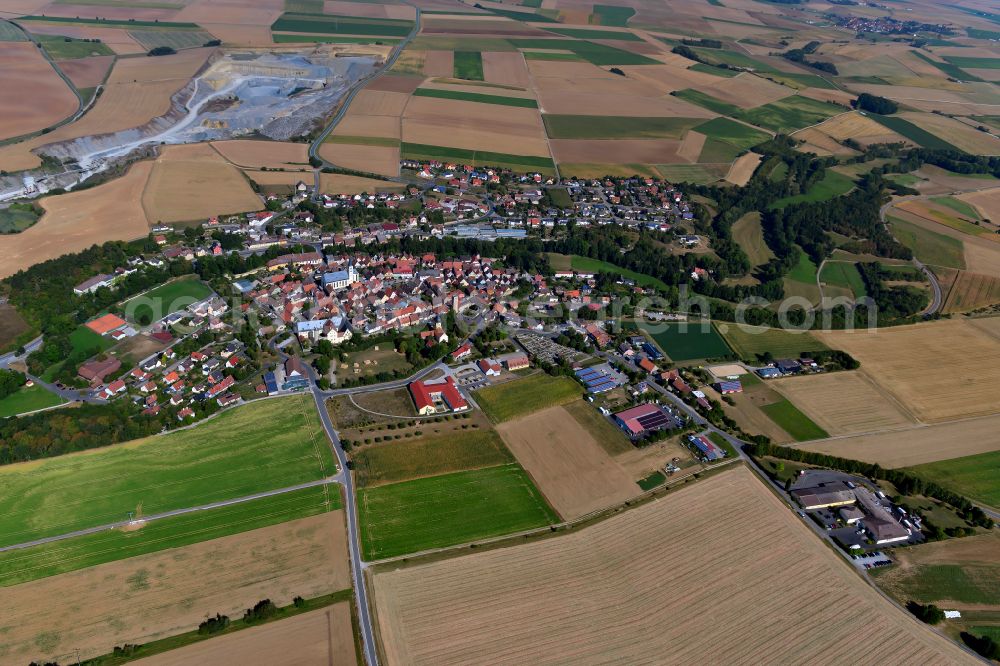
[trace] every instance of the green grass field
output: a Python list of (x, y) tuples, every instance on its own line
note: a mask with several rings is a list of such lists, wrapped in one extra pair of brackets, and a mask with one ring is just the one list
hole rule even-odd
[(828, 433), (817, 425), (789, 401), (785, 398), (778, 402), (762, 406), (761, 410), (773, 421), (792, 436), (797, 441), (805, 441), (830, 437)]
[[(128, 512), (158, 513), (247, 495), (330, 476), (337, 471), (329, 443), (321, 427), (311, 395), (271, 399), (225, 412), (205, 423), (186, 430), (79, 453), (0, 467), (0, 545), (7, 545), (126, 519)], [(64, 442), (65, 448), (72, 449), (72, 442)]]
[(568, 209), (573, 207), (573, 202), (567, 190), (560, 188), (547, 188), (546, 192), (554, 205), (564, 209)]
[(550, 157), (538, 156), (526, 156), (491, 152), (403, 142), (401, 146), (402, 157), (412, 159), (434, 159), (444, 161), (453, 161), (459, 163), (477, 166), (487, 166), (506, 167), (516, 171), (535, 171), (552, 172), (555, 167)]
[(1000, 452), (990, 452), (981, 454), (930, 463), (909, 468), (915, 474), (951, 489), (972, 499), (996, 507), (1000, 507)]
[(546, 28), (546, 30), (560, 35), (577, 39), (592, 40), (603, 40), (634, 41), (638, 42), (644, 40), (632, 32), (603, 30), (580, 28)]
[(800, 250), (799, 259), (796, 265), (792, 267), (787, 276), (791, 280), (798, 282), (815, 285), (816, 283), (816, 275), (817, 267), (806, 252)]
[(655, 277), (622, 268), (608, 262), (578, 255), (571, 255), (567, 263), (566, 256), (553, 253), (548, 253), (549, 260), (559, 265), (568, 264), (568, 269), (588, 273), (595, 273), (603, 272), (616, 274), (628, 279), (634, 280), (639, 285), (667, 290), (667, 285)]
[(491, 13), (518, 21), (552, 23), (556, 23), (555, 19), (545, 14), (532, 12), (502, 9), (491, 7), (486, 9)]
[(0, 20), (0, 42), (17, 41), (27, 41), (27, 39), (22, 31), (13, 24), (5, 20)]
[(431, 97), (489, 104), (528, 108), (537, 108), (537, 102), (533, 99), (484, 94), (427, 88), (419, 88), (413, 92), (413, 96)]
[(579, 397), (582, 393), (582, 388), (573, 380), (567, 377), (553, 377), (544, 373), (538, 373), (525, 378), (488, 387), (475, 392), (473, 397), (482, 409), (494, 423), (500, 423), (550, 407), (567, 403)]
[(727, 118), (715, 118), (692, 128), (709, 137), (723, 141), (741, 149), (747, 149), (768, 139), (769, 135), (762, 131)]
[(770, 206), (774, 209), (781, 209), (789, 205), (801, 203), (826, 201), (847, 193), (854, 187), (854, 181), (849, 177), (831, 169), (826, 169), (823, 178), (814, 184), (804, 193), (779, 199)]
[(455, 78), (480, 81), (484, 80), (482, 57), (481, 51), (456, 51), (454, 54), (453, 71)]
[(24, 387), (0, 400), (0, 418), (5, 418), (61, 404), (65, 401), (44, 388), (37, 386)]
[(341, 508), (342, 504), (338, 485), (308, 488), (206, 511), (199, 511), (149, 522), (142, 528), (134, 531), (110, 530), (27, 548), (0, 553), (0, 588), (140, 555), (193, 544), (314, 515)]
[(827, 350), (826, 346), (809, 333), (762, 327), (740, 326), (728, 323), (722, 334), (726, 341), (739, 357), (751, 361), (756, 361), (756, 355), (769, 352), (776, 358), (798, 357), (800, 353)]
[(883, 577), (892, 580), (891, 588), (905, 598), (923, 603), (938, 602), (945, 599), (963, 604), (1000, 605), (1000, 588), (997, 567), (966, 563), (962, 564), (920, 564), (905, 575), (897, 576), (895, 569), (877, 570), (872, 572), (877, 582)]
[(746, 253), (752, 265), (758, 266), (767, 262), (775, 256), (765, 242), (761, 225), (761, 216), (758, 211), (746, 214), (734, 223), (731, 230), (733, 239)]
[(913, 141), (924, 148), (948, 150), (960, 152), (964, 152), (935, 135), (902, 118), (895, 116), (885, 116), (873, 113), (866, 114), (884, 126)]
[(413, 27), (413, 22), (404, 20), (351, 17), (330, 15), (302, 14), (287, 12), (279, 17), (271, 26), (271, 31), (328, 34), (340, 34), (360, 36), (373, 35), (395, 37), (406, 37)]
[(905, 246), (911, 249), (919, 260), (929, 265), (950, 268), (965, 269), (964, 248), (960, 240), (934, 232), (909, 222), (889, 215), (887, 219), (890, 224), (894, 236)]
[(40, 216), (31, 206), (19, 206), (0, 209), (0, 234), (18, 233), (30, 227), (36, 223)]
[(656, 60), (640, 54), (593, 42), (582, 40), (569, 39), (514, 38), (507, 40), (514, 48), (521, 49), (563, 50), (570, 51), (585, 60), (599, 66), (622, 65), (659, 64)]
[(982, 218), (974, 206), (962, 200), (947, 196), (943, 197), (933, 197), (929, 200), (936, 204), (943, 206), (952, 210), (960, 215), (973, 220), (981, 220)]
[(167, 315), (181, 310), (212, 295), (212, 289), (196, 278), (192, 277), (178, 279), (155, 288), (144, 294), (129, 300), (122, 305), (126, 320), (136, 323), (149, 323), (157, 321)]
[(758, 72), (772, 72), (776, 70), (773, 67), (742, 53), (734, 51), (699, 47), (694, 47), (693, 49), (705, 63), (714, 64), (727, 64), (733, 66), (747, 68), (751, 68)]
[(590, 23), (608, 26), (625, 27), (631, 17), (635, 15), (636, 11), (633, 7), (629, 7), (595, 4), (593, 7), (593, 13), (590, 17)]
[[(920, 59), (936, 68), (949, 77), (961, 81), (982, 82), (983, 80), (965, 71), (949, 58), (945, 58), (946, 62), (940, 62), (929, 57), (920, 51), (915, 49), (910, 52)], [(967, 58), (957, 58), (962, 61), (971, 60)]]
[(687, 164), (667, 164), (663, 165), (657, 164), (655, 168), (663, 178), (673, 183), (689, 182), (695, 184), (710, 184), (717, 181), (728, 173), (729, 165), (725, 165), (725, 168), (720, 168), (715, 165)]
[(676, 97), (723, 115), (734, 115), (741, 111), (740, 107), (718, 99), (706, 93), (693, 89), (684, 89), (671, 93)]
[(440, 435), (426, 435), (417, 439), (394, 441), (390, 443), (366, 447), (351, 457), (355, 465), (357, 482), (360, 488), (440, 474), (501, 465), (516, 462), (494, 430), (474, 430), (458, 430)]
[(70, 334), (69, 339), (74, 353), (81, 353), (88, 352), (97, 353), (108, 349), (115, 343), (110, 338), (100, 335), (83, 325), (81, 325)]
[(554, 139), (607, 139), (630, 138), (681, 138), (684, 132), (704, 120), (697, 118), (671, 117), (641, 117), (542, 114), (547, 135)]
[(569, 52), (555, 52), (533, 51), (524, 51), (523, 55), (526, 60), (561, 61), (567, 61), (584, 62), (584, 59), (575, 53)]
[[(728, 167), (732, 161), (737, 158), (743, 149), (725, 141), (712, 137), (708, 137), (705, 141), (701, 152), (698, 159), (699, 163), (716, 165), (719, 164), (724, 164)], [(729, 173), (727, 168), (725, 173)]]
[(647, 491), (657, 487), (666, 481), (666, 477), (664, 473), (659, 471), (655, 471), (652, 474), (637, 481), (637, 483), (643, 491)]
[(633, 450), (633, 446), (631, 442), (621, 429), (613, 425), (591, 404), (581, 399), (566, 404), (562, 407), (581, 425), (594, 436), (607, 453), (613, 456)]
[(827, 284), (848, 289), (858, 298), (866, 296), (867, 292), (865, 284), (854, 262), (834, 262), (828, 261), (824, 265), (820, 278), (821, 281)]
[(842, 107), (797, 95), (793, 95), (774, 102), (751, 109), (742, 111), (733, 115), (741, 120), (776, 132), (786, 133), (818, 123), (846, 110)]
[(681, 362), (700, 359), (725, 357), (731, 355), (732, 351), (712, 325), (703, 326), (700, 322), (687, 324), (679, 323), (652, 323), (643, 321), (637, 325), (647, 333), (672, 361)]
[(146, 30), (129, 31), (129, 35), (141, 45), (148, 50), (159, 47), (168, 47), (178, 50), (202, 47), (208, 42), (214, 39), (212, 35), (204, 31), (168, 31)]
[(362, 549), (365, 559), (378, 559), (466, 542), (543, 526), (558, 521), (557, 517), (519, 465), (509, 464), (500, 466), (424, 478), (360, 490), (358, 511), (361, 525)]
[(104, 43), (88, 41), (60, 36), (34, 35), (53, 60), (61, 60), (77, 59), (97, 55), (114, 55), (114, 51)]

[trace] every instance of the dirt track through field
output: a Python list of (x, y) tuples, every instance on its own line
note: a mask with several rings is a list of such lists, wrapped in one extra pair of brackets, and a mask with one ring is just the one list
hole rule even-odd
[(617, 462), (612, 459), (586, 429), (562, 407), (558, 406), (540, 411), (526, 417), (498, 425), (497, 431), (550, 503), (563, 518), (572, 519), (599, 509), (620, 503), (641, 493), (641, 489)]
[(386, 664), (447, 664), (766, 663), (880, 663), (976, 663), (973, 658), (882, 597), (841, 560), (744, 467), (738, 467), (580, 531), (540, 541), (377, 574), (373, 586)]
[(184, 547), (135, 557), (18, 585), (4, 590), (5, 614), (0, 618), (1, 662), (21, 664), (71, 653), (78, 648), (82, 659), (110, 652), (116, 644), (141, 643), (195, 629), (202, 619), (217, 612), (235, 617), (262, 598), (269, 598), (279, 605), (288, 605), (297, 594), (307, 598), (350, 588), (343, 511), (336, 511)]

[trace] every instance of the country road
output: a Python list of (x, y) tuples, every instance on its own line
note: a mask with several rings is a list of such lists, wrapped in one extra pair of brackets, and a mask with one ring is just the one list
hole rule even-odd
[[(913, 254), (912, 262), (916, 268), (922, 272), (928, 280), (932, 288), (932, 299), (928, 306), (922, 313), (925, 317), (930, 317), (937, 313), (943, 305), (943, 299), (941, 286), (935, 274)], [(905, 200), (915, 200), (927, 197), (931, 195), (921, 195), (917, 196), (906, 196), (897, 198), (883, 205), (879, 210), (880, 221), (885, 227), (887, 232), (892, 236), (892, 231), (890, 226), (886, 220), (886, 213), (888, 209)]]

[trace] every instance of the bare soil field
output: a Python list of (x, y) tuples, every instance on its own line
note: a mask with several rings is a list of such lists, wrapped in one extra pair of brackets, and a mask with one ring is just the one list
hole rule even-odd
[(321, 190), (326, 193), (347, 194), (353, 194), (361, 192), (395, 192), (403, 190), (405, 185), (398, 183), (371, 179), (362, 177), (338, 174), (321, 174)]
[(91, 110), (76, 122), (61, 127), (48, 134), (26, 141), (0, 148), (0, 169), (11, 171), (33, 168), (40, 165), (40, 159), (29, 151), (34, 148), (58, 141), (111, 132), (139, 126), (168, 111), (171, 96), (184, 86), (205, 61), (213, 49), (191, 49), (172, 55), (153, 58), (136, 58), (120, 59), (115, 63), (102, 95)]
[(736, 105), (742, 108), (752, 108), (788, 97), (791, 91), (787, 87), (748, 73), (744, 73), (730, 79), (711, 76), (711, 84), (701, 91), (728, 103)]
[(351, 666), (357, 663), (351, 620), (350, 602), (342, 602), (326, 608), (319, 609), (290, 618), (205, 641), (141, 660), (142, 666), (185, 666), (198, 663), (222, 666), (249, 666), (281, 663), (288, 666), (309, 666), (323, 664)]
[(108, 3), (102, 3), (96, 7), (86, 2), (82, 2), (78, 5), (68, 2), (53, 2), (44, 7), (45, 15), (49, 16), (70, 18), (83, 16), (88, 17), (99, 17), (115, 20), (169, 20), (177, 13), (175, 9), (151, 7), (144, 7), (138, 2), (131, 6), (118, 6)]
[(332, 134), (336, 136), (371, 137), (379, 137), (399, 139), (401, 128), (400, 118), (396, 116), (377, 116), (353, 114), (349, 112), (345, 117), (336, 127)]
[(87, 190), (55, 196), (43, 197), (39, 202), (46, 212), (36, 224), (21, 233), (0, 236), (0, 278), (6, 277), (40, 262), (111, 240), (131, 240), (145, 236), (150, 227), (140, 202), (141, 196), (152, 167), (151, 161), (134, 164), (125, 176)]
[(845, 350), (861, 362), (861, 372), (865, 374), (902, 404), (918, 419), (925, 422), (935, 422), (994, 413), (998, 411), (993, 388), (1000, 380), (1000, 364), (990, 362), (984, 363), (984, 359), (995, 359), (1000, 353), (1000, 341), (964, 319), (878, 329), (873, 331), (821, 331), (814, 335), (831, 348)]
[(453, 64), (453, 59), (454, 53), (451, 51), (443, 51), (435, 50), (426, 52), (426, 56), (424, 60), (423, 67), (424, 74), (428, 76), (433, 76), (450, 77), (454, 75)]
[(324, 143), (319, 150), (321, 157), (343, 168), (389, 176), (397, 176), (399, 171), (400, 149), (396, 147), (386, 146), (359, 145), (334, 143)]
[(427, 81), (421, 88), (445, 90), (457, 92), (467, 92), (477, 94), (486, 94), (517, 98), (534, 99), (534, 93), (529, 90), (524, 90), (508, 85), (483, 82), (474, 82), (451, 78), (438, 77)]
[(629, 450), (614, 456), (614, 459), (626, 472), (632, 479), (642, 479), (657, 471), (662, 472), (666, 464), (678, 459), (675, 464), (682, 468), (681, 472), (674, 473), (671, 477), (671, 482), (702, 470), (703, 466), (693, 458), (689, 450), (680, 443), (677, 438), (656, 442), (642, 448), (633, 447)]
[(30, 42), (0, 42), (0, 87), (4, 92), (0, 97), (0, 139), (12, 138), (44, 129), (72, 115), (78, 109), (78, 100), (73, 92), (60, 77), (34, 44)]
[(666, 139), (624, 139), (606, 140), (560, 139), (551, 141), (553, 155), (558, 163), (610, 163), (627, 164), (634, 163), (657, 164), (684, 163), (684, 159), (678, 156), (679, 141)]
[(188, 546), (122, 560), (6, 588), (4, 595), (9, 612), (0, 621), (4, 642), (3, 660), (21, 664), (79, 650), (82, 659), (110, 652), (115, 645), (145, 642), (195, 629), (201, 620), (218, 612), (233, 617), (263, 598), (269, 598), (279, 605), (288, 605), (297, 594), (307, 598), (351, 587), (343, 512), (336, 511)]
[(905, 467), (1000, 450), (1000, 415), (991, 415), (937, 424), (871, 434), (865, 434), (812, 441), (796, 446), (803, 449), (879, 464), (887, 468)]
[(142, 204), (148, 219), (152, 224), (198, 220), (216, 215), (237, 213), (260, 210), (264, 204), (240, 171), (220, 157), (211, 146), (203, 144), (165, 146), (155, 162), (142, 197)]
[(834, 554), (744, 467), (738, 467), (576, 532), (536, 542), (375, 574), (373, 588), (386, 664), (445, 664), (752, 663), (847, 663), (863, 661), (891, 664), (926, 662), (976, 663), (975, 659), (880, 596)]
[[(640, 82), (651, 87), (655, 91), (664, 94), (678, 90), (689, 88), (703, 89), (712, 86), (720, 77), (689, 69), (684, 66), (675, 66), (667, 64), (661, 65), (647, 65), (626, 67), (622, 68), (630, 79), (635, 79)], [(621, 44), (623, 50), (635, 51), (637, 49), (626, 44)], [(730, 81), (735, 81), (735, 79), (724, 79)]]
[(424, 77), (399, 75), (386, 75), (375, 79), (370, 85), (366, 86), (366, 90), (373, 90), (393, 92), (411, 93), (419, 87), (424, 80)]
[(484, 72), (484, 77), (487, 82), (524, 87), (529, 87), (528, 71), (523, 55), (518, 52), (483, 52), (482, 57)]
[(677, 155), (682, 159), (693, 163), (697, 161), (703, 149), (707, 137), (703, 134), (690, 129), (684, 136), (677, 149)]
[(1000, 187), (998, 187), (976, 192), (963, 194), (958, 196), (958, 198), (974, 206), (984, 218), (1000, 224)]
[(787, 398), (822, 428), (832, 435), (862, 432), (870, 432), (907, 426), (915, 423), (864, 375), (857, 372), (837, 372), (826, 374), (784, 378), (770, 381), (769, 385)]
[(59, 66), (62, 71), (73, 83), (77, 88), (87, 88), (94, 87), (102, 83), (104, 78), (114, 61), (114, 56), (91, 56), (91, 57), (62, 61)]
[(308, 168), (308, 145), (303, 143), (249, 140), (212, 141), (211, 146), (227, 160), (239, 166), (255, 168), (265, 167), (270, 168)]
[(209, 30), (209, 24), (270, 26), (283, 12), (285, 4), (283, 0), (194, 0), (174, 16), (175, 21), (195, 22)]
[(738, 158), (733, 164), (729, 172), (725, 178), (726, 181), (738, 186), (743, 186), (747, 184), (757, 168), (763, 156), (756, 153), (748, 152)]
[(501, 424), (497, 427), (497, 431), (548, 501), (564, 519), (572, 519), (602, 508), (618, 504), (641, 493), (641, 489), (617, 462), (611, 458), (589, 432), (562, 407), (558, 406), (540, 411), (523, 418)]
[(437, 145), (523, 155), (548, 156), (548, 148), (538, 110), (425, 97), (413, 97), (407, 107), (402, 128), (402, 138), (404, 142)]
[(350, 105), (350, 111), (352, 115), (364, 115), (401, 116), (410, 98), (408, 94), (404, 93), (382, 91), (365, 89), (359, 92)]
[(976, 155), (995, 155), (1000, 154), (1000, 139), (979, 131), (957, 120), (942, 115), (926, 113), (902, 112), (900, 116), (945, 141), (968, 153)]

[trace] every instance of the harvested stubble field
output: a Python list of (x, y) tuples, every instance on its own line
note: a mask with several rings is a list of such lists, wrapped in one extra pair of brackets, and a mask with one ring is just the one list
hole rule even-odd
[(899, 116), (961, 150), (976, 155), (995, 155), (1000, 154), (1000, 140), (989, 134), (978, 131), (974, 128), (950, 117), (931, 113), (904, 112)]
[[(520, 108), (497, 105), (486, 105), (470, 102), (414, 96), (407, 105), (402, 126), (402, 138), (404, 142), (523, 155), (548, 156), (548, 147), (539, 112), (532, 108)], [(484, 131), (484, 127), (489, 127), (491, 131)]]
[(252, 627), (231, 635), (221, 636), (143, 659), (143, 666), (187, 666), (191, 664), (212, 664), (216, 666), (244, 666), (252, 664), (284, 664), (288, 666), (306, 666), (316, 664), (335, 664), (339, 666), (355, 666), (357, 659), (352, 624), (350, 602), (341, 602), (334, 605), (257, 627)]
[(725, 178), (726, 181), (737, 186), (743, 186), (747, 184), (760, 163), (762, 156), (756, 153), (749, 152), (736, 159), (729, 172)]
[(201, 220), (210, 216), (260, 210), (263, 204), (261, 198), (255, 193), (242, 173), (207, 144), (187, 144), (164, 147), (155, 162), (142, 197), (142, 203), (148, 220), (154, 223), (168, 223)]
[(297, 168), (308, 167), (308, 145), (304, 143), (246, 140), (223, 141), (212, 142), (211, 146), (223, 157), (238, 166), (254, 168)]
[(180, 548), (126, 559), (11, 587), (3, 590), (7, 612), (0, 621), (0, 632), (4, 637), (0, 658), (6, 663), (27, 663), (33, 660), (44, 661), (79, 650), (81, 659), (111, 652), (115, 645), (142, 643), (196, 629), (201, 620), (217, 612), (236, 617), (259, 600), (269, 598), (279, 606), (291, 603), (293, 596), (313, 597), (349, 588), (352, 582), (348, 565), (343, 513), (336, 511)]
[(905, 467), (1000, 450), (1000, 416), (993, 415), (873, 434), (862, 434), (810, 442), (800, 445), (799, 448), (857, 460), (879, 464), (887, 468)]
[(326, 142), (320, 148), (320, 156), (338, 166), (343, 168), (393, 177), (397, 176), (399, 172), (400, 150), (399, 146), (358, 145), (342, 143)]
[(20, 233), (0, 236), (0, 278), (6, 277), (37, 263), (112, 240), (131, 240), (145, 236), (150, 227), (140, 202), (142, 193), (152, 167), (152, 161), (135, 163), (124, 176), (90, 189), (42, 198), (39, 202), (46, 212), (35, 225)]
[[(386, 664), (573, 664), (669, 662), (774, 662), (791, 663), (873, 661), (881, 663), (941, 662), (974, 663), (974, 659), (884, 599), (849, 568), (746, 469), (741, 466), (579, 531), (532, 543), (374, 574), (373, 589)], [(781, 585), (774, 584), (775, 572), (781, 572)]]
[(151, 58), (134, 58), (120, 59), (115, 63), (102, 95), (90, 111), (77, 121), (30, 140), (0, 148), (0, 169), (11, 171), (33, 168), (40, 165), (40, 159), (29, 150), (54, 142), (87, 136), (107, 133), (139, 126), (168, 111), (171, 96), (183, 87), (203, 64), (213, 49), (193, 49), (173, 55)]
[(839, 142), (849, 138), (854, 139), (863, 145), (874, 143), (907, 142), (905, 138), (889, 130), (871, 118), (856, 112), (837, 114), (814, 129)]
[(102, 83), (114, 60), (114, 56), (96, 56), (67, 61), (60, 63), (60, 68), (70, 79), (76, 87), (81, 89), (94, 87)]
[(78, 100), (73, 92), (60, 77), (34, 44), (30, 42), (0, 42), (0, 87), (4, 92), (0, 100), (0, 139), (8, 139), (44, 129), (72, 115), (78, 109)]
[(983, 218), (988, 219), (1000, 224), (1000, 188), (993, 188), (975, 192), (963, 194), (958, 196), (959, 199), (973, 205), (979, 212)]
[(904, 427), (915, 423), (894, 402), (885, 395), (861, 372), (836, 372), (825, 374), (785, 378), (772, 381), (768, 384), (786, 397), (822, 428), (832, 435), (877, 431)]
[(0, 544), (12, 544), (126, 519), (126, 511), (141, 511), (149, 514), (243, 496), (331, 476), (337, 469), (311, 399), (304, 395), (290, 398), (273, 399), (227, 411), (207, 422), (190, 429), (78, 453), (0, 467), (3, 490), (0, 499)]
[(498, 432), (554, 509), (565, 519), (573, 519), (599, 509), (618, 504), (639, 494), (641, 490), (620, 465), (608, 455), (590, 432), (586, 429), (563, 407), (557, 406), (536, 412), (528, 416), (503, 423), (498, 428)]
[(1000, 355), (1000, 340), (967, 320), (950, 320), (937, 322), (872, 330), (815, 332), (818, 338), (832, 348), (845, 350), (860, 362), (864, 373), (901, 403), (920, 421), (936, 422), (997, 412), (993, 389), (1000, 380), (1000, 364), (982, 362)]
[(1000, 278), (992, 276), (981, 275), (967, 271), (959, 271), (958, 275), (947, 294), (942, 311), (946, 313), (967, 312), (995, 304), (1000, 302)]

